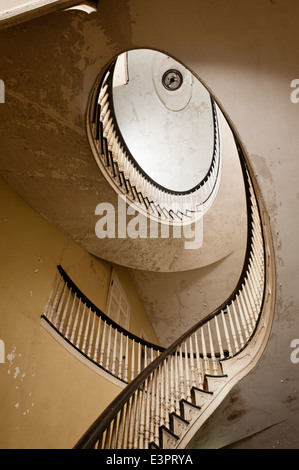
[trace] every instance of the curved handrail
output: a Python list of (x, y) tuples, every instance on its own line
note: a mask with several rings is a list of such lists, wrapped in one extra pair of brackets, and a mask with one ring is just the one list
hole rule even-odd
[(89, 299), (78, 287), (59, 264), (54, 281), (42, 318), (51, 328), (61, 338), (89, 361), (115, 378), (126, 384), (136, 376), (149, 360), (153, 360), (156, 356), (165, 350), (165, 348), (141, 338), (119, 325), (108, 316)]
[(211, 100), (214, 130), (214, 141), (211, 165), (205, 177), (193, 188), (187, 191), (172, 191), (162, 186), (149, 177), (134, 159), (121, 134), (114, 111), (112, 85), (113, 73), (115, 62), (113, 62), (102, 76), (92, 96), (90, 107), (87, 131), (95, 159), (103, 174), (117, 192), (128, 197), (130, 203), (137, 206), (138, 210), (145, 211), (147, 215), (165, 223), (174, 224), (190, 223), (195, 217), (200, 217), (207, 211), (215, 196), (219, 187), (221, 166), (219, 126), (216, 106), (211, 96)]
[[(204, 375), (208, 374), (215, 375), (219, 374), (219, 362), (215, 360), (214, 344), (218, 344), (220, 352), (220, 359), (231, 358), (239, 354), (250, 342), (256, 330), (263, 307), (266, 281), (266, 271), (265, 242), (259, 207), (257, 203), (256, 193), (251, 176), (251, 172), (239, 145), (238, 150), (242, 167), (247, 197), (248, 217), (248, 228), (247, 249), (242, 272), (236, 287), (230, 296), (222, 305), (192, 327), (164, 351), (137, 376), (113, 401), (96, 420), (77, 443), (74, 448), (93, 448), (104, 435), (108, 443), (101, 443), (117, 449), (118, 440), (131, 439), (130, 446), (134, 447), (132, 443), (133, 436), (116, 438), (112, 433), (114, 427), (119, 428), (124, 427), (127, 419), (125, 412), (135, 414), (137, 407), (141, 416), (140, 426), (145, 430), (145, 420), (144, 415), (146, 408), (144, 400), (148, 403), (152, 396), (159, 396), (157, 404), (153, 403), (152, 407), (154, 411), (158, 409), (158, 402), (163, 404), (162, 417), (158, 419), (158, 425), (153, 425), (156, 431), (147, 429), (146, 439), (142, 438), (142, 445), (147, 444), (155, 438), (157, 446), (157, 427), (167, 422), (167, 413), (175, 412), (177, 408), (174, 396), (189, 400), (191, 387), (204, 387)], [(177, 386), (170, 379), (171, 387), (178, 389), (176, 394), (166, 388), (169, 381), (157, 380), (158, 371), (163, 371), (168, 378), (173, 374), (174, 368), (187, 368), (187, 384), (184, 383), (184, 372), (180, 378), (180, 382)], [(201, 355), (204, 360), (200, 364), (199, 339), (201, 339)], [(195, 371), (194, 362), (197, 361), (199, 371)], [(185, 361), (182, 365), (183, 353), (185, 351)], [(138, 438), (130, 427), (130, 433)], [(141, 398), (139, 403), (139, 396), (146, 395), (146, 398)], [(210, 360), (207, 352), (210, 347)], [(189, 390), (185, 396), (187, 385)], [(227, 346), (228, 352), (224, 353)], [(184, 390), (181, 394), (180, 387)]]

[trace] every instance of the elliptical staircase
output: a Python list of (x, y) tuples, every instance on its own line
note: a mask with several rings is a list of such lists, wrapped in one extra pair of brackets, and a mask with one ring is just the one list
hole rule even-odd
[(275, 270), (271, 234), (268, 217), (264, 208), (262, 199), (253, 174), (239, 144), (236, 142), (242, 167), (247, 198), (248, 234), (247, 249), (243, 269), (237, 286), (228, 299), (217, 309), (199, 322), (169, 347), (163, 351), (132, 380), (89, 428), (75, 446), (75, 448), (120, 449), (184, 449), (191, 438), (221, 402), (232, 387), (256, 365), (263, 352), (269, 336), (273, 317), (275, 290)]
[[(59, 267), (61, 278), (54, 286), (41, 322), (50, 332), (60, 338), (95, 367), (105, 371), (124, 388), (75, 445), (75, 449), (183, 449), (236, 383), (254, 368), (261, 356), (269, 338), (274, 310), (275, 294), (275, 269), (270, 224), (256, 180), (247, 158), (235, 137), (242, 169), (247, 203), (247, 248), (242, 271), (236, 287), (227, 300), (218, 308), (191, 328), (166, 349), (152, 344), (136, 337), (116, 324), (92, 304)], [(169, 223), (183, 223), (203, 207), (209, 207), (217, 190), (221, 162), (219, 131), (216, 107), (212, 99), (215, 137), (212, 162), (209, 172), (200, 184), (185, 194), (170, 192), (159, 186), (146, 175), (134, 160), (121, 137), (113, 111), (111, 80), (112, 66), (99, 82), (95, 89), (90, 111), (88, 132), (96, 160), (104, 175), (118, 193), (126, 195), (131, 203), (136, 202), (142, 210), (161, 221)], [(184, 203), (188, 203), (188, 210), (184, 209)]]

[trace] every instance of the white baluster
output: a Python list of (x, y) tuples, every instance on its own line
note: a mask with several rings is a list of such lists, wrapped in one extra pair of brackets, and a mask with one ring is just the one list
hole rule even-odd
[(124, 334), (120, 333), (120, 344), (119, 355), (118, 372), (118, 378), (122, 379), (123, 377), (122, 373), (123, 361), (123, 335)]
[(108, 342), (106, 350), (106, 362), (105, 366), (106, 370), (110, 371), (110, 363), (111, 347), (111, 343), (112, 327), (110, 323), (109, 327)]
[(81, 302), (79, 298), (78, 300), (78, 304), (75, 319), (73, 324), (71, 338), (70, 340), (73, 345), (74, 343), (74, 342), (77, 326), (79, 319), (81, 304)]
[(236, 323), (237, 331), (237, 335), (240, 343), (240, 347), (241, 349), (244, 345), (245, 344), (242, 332), (242, 330), (237, 312), (235, 307), (235, 303), (233, 300), (232, 305), (232, 306), (234, 317)]
[(224, 329), (225, 336), (226, 342), (228, 349), (229, 356), (231, 356), (233, 355), (232, 346), (231, 348), (231, 343), (226, 322), (225, 316), (223, 310), (221, 312), (222, 321)]
[(251, 306), (247, 304), (244, 299), (244, 287), (243, 285), (243, 290), (240, 291), (240, 301), (243, 311), (248, 319), (251, 331), (250, 332), (251, 334), (255, 326), (255, 322), (251, 312)]
[(71, 309), (70, 314), (67, 320), (67, 323), (65, 331), (65, 336), (68, 340), (69, 338), (70, 330), (73, 319), (73, 315), (75, 307), (76, 300), (77, 298), (75, 294), (74, 293), (72, 305)]
[(192, 336), (190, 336), (189, 339), (190, 358), (190, 363), (191, 381), (191, 385), (192, 387), (196, 387), (197, 383), (196, 382), (196, 377), (194, 361), (194, 356), (192, 340)]
[(72, 289), (70, 289), (69, 292), (66, 304), (64, 308), (63, 314), (60, 322), (58, 326), (58, 327), (59, 330), (62, 334), (64, 329), (66, 316), (68, 312), (70, 300), (72, 292)]
[(67, 285), (65, 281), (63, 288), (61, 296), (57, 307), (56, 314), (54, 317), (53, 324), (57, 327), (58, 327), (61, 311), (63, 306), (66, 295), (67, 289)]
[(137, 367), (137, 374), (138, 376), (141, 371), (141, 344), (139, 341), (138, 346), (138, 350)]
[(160, 417), (160, 408), (159, 404), (160, 400), (160, 367), (159, 365), (155, 372), (156, 378), (156, 385), (155, 396), (156, 400), (155, 405), (155, 426), (154, 439), (157, 445), (159, 444), (159, 437)]
[(165, 409), (165, 425), (168, 429), (170, 424), (169, 422), (170, 402), (170, 393), (169, 374), (169, 369), (170, 365), (169, 358), (167, 358), (164, 362), (164, 369), (165, 371), (164, 375), (165, 383), (164, 387), (165, 399), (164, 403)]
[(245, 335), (244, 344), (249, 339), (250, 335), (249, 329), (248, 328), (250, 324), (249, 320), (248, 322), (241, 307), (239, 300), (239, 295), (236, 296), (236, 301), (238, 309), (238, 311), (241, 321), (243, 329)]
[(197, 333), (197, 331), (194, 336), (195, 343), (196, 359), (197, 370), (198, 380), (198, 388), (203, 388), (204, 377), (202, 367), (199, 349)]
[(126, 426), (125, 415), (126, 405), (124, 405), (121, 410), (120, 413), (119, 421), (119, 425), (117, 439), (116, 447), (117, 449), (121, 449), (123, 448), (123, 444), (124, 434)]
[[(58, 270), (55, 275), (54, 282), (53, 282), (50, 294), (47, 300), (43, 315), (48, 318), (51, 322), (51, 318), (50, 307), (51, 306), (54, 299), (54, 294), (57, 288), (57, 283), (59, 272), (58, 274)], [(61, 276), (60, 279), (61, 281)]]
[(146, 380), (146, 390), (147, 388), (145, 407), (145, 421), (144, 426), (145, 424), (144, 435), (144, 448), (147, 449), (150, 441), (150, 415), (151, 395), (151, 374)]
[(184, 370), (182, 354), (182, 348), (180, 345), (179, 352), (179, 367), (180, 385), (180, 399), (186, 399), (185, 388), (185, 383)]
[(133, 380), (135, 375), (134, 376), (135, 370), (135, 342), (133, 339), (132, 343), (132, 347), (131, 364), (131, 381)]
[(209, 341), (210, 345), (210, 349), (212, 364), (212, 368), (214, 375), (217, 375), (218, 371), (218, 364), (215, 355), (214, 347), (212, 338), (210, 326), (210, 322), (207, 323), (208, 329)]
[(102, 320), (99, 316), (98, 319), (98, 324), (96, 338), (94, 351), (94, 355), (93, 360), (98, 363), (99, 359), (98, 353), (99, 353), (100, 336), (101, 330), (101, 324)]
[(216, 332), (218, 344), (220, 356), (220, 359), (223, 359), (224, 357), (224, 353), (223, 348), (221, 335), (218, 322), (217, 315), (216, 315), (214, 319), (215, 320)]
[(126, 338), (126, 343), (125, 356), (124, 373), (124, 381), (127, 382), (128, 382), (128, 335)]
[(185, 362), (184, 360), (185, 364), (184, 370), (185, 374), (185, 380), (186, 400), (190, 402), (191, 402), (191, 391), (190, 372), (189, 362), (187, 346), (187, 341), (184, 342)]
[(101, 341), (100, 354), (99, 364), (102, 366), (103, 366), (104, 357), (106, 344), (105, 345), (106, 331), (107, 325), (106, 321), (104, 321), (104, 325), (102, 337)]
[(234, 325), (232, 319), (230, 309), (228, 305), (227, 308), (227, 309), (230, 326), (231, 328), (232, 336), (234, 343), (235, 351), (236, 353), (239, 349), (238, 340), (237, 342), (237, 337)]
[(176, 411), (175, 406), (175, 384), (174, 365), (174, 357), (172, 354), (169, 359), (170, 363), (170, 381), (169, 385), (170, 389), (170, 413), (174, 413)]
[(78, 333), (76, 345), (77, 348), (80, 349), (81, 338), (85, 316), (86, 304), (84, 304), (83, 312), (81, 316), (81, 319)]
[(83, 341), (82, 352), (85, 353), (87, 345), (87, 340), (89, 332), (90, 319), (91, 317), (92, 312), (90, 307), (89, 310), (87, 322), (85, 328), (84, 337)]
[(114, 376), (115, 375), (116, 367), (116, 358), (117, 348), (118, 332), (116, 328), (114, 331), (114, 339), (112, 353), (112, 361), (111, 372)]
[(92, 312), (92, 325), (90, 337), (88, 350), (87, 353), (88, 357), (92, 358), (92, 353), (91, 355), (94, 340), (94, 336), (95, 326), (96, 316), (95, 312)]
[(207, 357), (207, 352), (205, 338), (203, 327), (201, 327), (201, 339), (203, 355), (204, 369), (204, 370), (206, 374), (210, 374), (210, 368), (209, 361)]

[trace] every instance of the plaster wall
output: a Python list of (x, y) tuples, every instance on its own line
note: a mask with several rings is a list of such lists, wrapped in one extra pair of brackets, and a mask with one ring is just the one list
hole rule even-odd
[[(66, 235), (35, 212), (11, 190), (1, 177), (0, 182), (0, 257), (1, 261), (0, 280), (0, 337), (4, 346), (4, 356), (0, 364), (0, 423), (0, 448), (71, 448), (98, 415), (120, 391), (121, 389), (87, 367), (59, 344), (39, 323), (55, 276), (57, 264), (61, 264), (81, 290), (100, 308), (105, 312), (112, 265), (108, 263), (94, 258), (76, 244)], [(127, 270), (116, 266), (117, 272), (131, 303), (130, 330), (139, 335), (142, 327), (150, 341), (157, 343), (157, 338), (152, 328)]]
[[(234, 169), (233, 154), (227, 156), (225, 175), (222, 179), (223, 190), (208, 212), (204, 224), (205, 246), (190, 250), (185, 249), (185, 237), (173, 238), (170, 244), (168, 238), (151, 238), (148, 225), (146, 236), (138, 239), (113, 237), (100, 239), (94, 232), (99, 218), (95, 213), (97, 205), (104, 202), (113, 205), (118, 216), (118, 197), (99, 170), (89, 144), (86, 131), (86, 117), (88, 100), (94, 84), (101, 71), (124, 46), (127, 50), (133, 47), (128, 39), (130, 27), (121, 40), (121, 47), (110, 44), (108, 28), (115, 34), (119, 31), (118, 16), (123, 14), (121, 31), (126, 24), (127, 2), (118, 7), (115, 14), (113, 5), (102, 3), (98, 12), (90, 15), (79, 11), (69, 11), (56, 13), (1, 32), (2, 54), (5, 65), (2, 72), (5, 88), (6, 99), (0, 110), (1, 122), (0, 135), (1, 141), (0, 162), (1, 174), (14, 190), (26, 200), (29, 205), (70, 236), (90, 253), (102, 259), (132, 268), (153, 271), (183, 271), (202, 267), (217, 261), (235, 249), (235, 244), (243, 240), (243, 223), (237, 225), (241, 228), (232, 235), (230, 228), (236, 221), (236, 216), (243, 213), (243, 199), (232, 195), (232, 187), (240, 186), (240, 180), (232, 181), (230, 174), (230, 163)], [(127, 216), (127, 225), (134, 216)], [(213, 236), (221, 230), (222, 237)], [(226, 212), (228, 199), (231, 210)], [(110, 18), (110, 10), (114, 17)], [(19, 49), (20, 42), (24, 46)], [(145, 216), (143, 222), (147, 223)]]

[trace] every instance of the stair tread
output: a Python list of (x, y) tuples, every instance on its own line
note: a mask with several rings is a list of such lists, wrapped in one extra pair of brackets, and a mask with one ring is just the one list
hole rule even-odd
[(172, 432), (179, 437), (179, 439), (182, 437), (188, 428), (190, 423), (190, 419), (189, 421), (176, 413), (174, 412), (170, 414), (169, 419), (169, 425)]
[(206, 390), (196, 387), (192, 387), (191, 391), (195, 390), (196, 391), (203, 392), (201, 393), (213, 395), (213, 392), (208, 390)]
[(213, 375), (211, 374), (205, 374), (205, 377), (216, 378), (226, 378), (229, 376), (226, 374)]
[(190, 406), (195, 408), (199, 408), (197, 405), (184, 399), (183, 400), (182, 398), (181, 403), (185, 403)]
[(160, 445), (159, 447), (155, 442), (150, 442), (149, 445), (149, 449), (160, 449)]
[(170, 419), (171, 421), (174, 417), (175, 418), (182, 421), (187, 424), (189, 424), (189, 421), (184, 418), (176, 413), (174, 412), (173, 411), (170, 415)]
[(179, 439), (179, 436), (177, 435), (166, 426), (165, 425), (161, 425), (160, 428), (160, 430), (161, 434), (163, 430), (167, 432), (173, 437), (177, 439)]
[(171, 448), (175, 447), (177, 442), (180, 438), (180, 437), (173, 432), (167, 427), (165, 425), (161, 425), (159, 429), (159, 438), (160, 448), (163, 449), (165, 448), (165, 440), (166, 442), (166, 448), (169, 448), (169, 442), (170, 444), (170, 448)]

